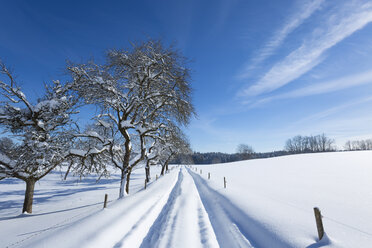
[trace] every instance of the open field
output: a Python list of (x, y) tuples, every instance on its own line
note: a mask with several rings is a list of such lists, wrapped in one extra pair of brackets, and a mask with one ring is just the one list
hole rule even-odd
[[(38, 182), (35, 193), (34, 213), (30, 215), (19, 215), (22, 205), (24, 185), (20, 181), (7, 179), (0, 182), (0, 239), (4, 247), (216, 247), (370, 247), (372, 240), (372, 214), (370, 210), (372, 206), (372, 152), (339, 152), (295, 155), (266, 159), (244, 161), (226, 164), (179, 166), (174, 166), (170, 173), (155, 182), (155, 174), (159, 174), (159, 167), (152, 167), (153, 181), (143, 191), (144, 169), (137, 170), (133, 176), (131, 195), (117, 201), (119, 182), (118, 175), (113, 174), (112, 178), (104, 179), (97, 183), (94, 178), (89, 177), (78, 183), (74, 177), (62, 182), (60, 172), (55, 172)], [(317, 243), (317, 233), (313, 210), (316, 205), (322, 212), (326, 236)], [(109, 193), (110, 202), (107, 209), (102, 210), (104, 193)], [(222, 182), (226, 178), (226, 189)]]

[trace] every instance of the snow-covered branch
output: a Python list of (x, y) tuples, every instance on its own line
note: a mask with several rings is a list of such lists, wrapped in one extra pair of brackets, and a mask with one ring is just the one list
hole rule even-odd
[[(170, 125), (186, 125), (194, 113), (194, 109), (191, 103), (191, 90), (189, 82), (189, 71), (184, 64), (184, 60), (177, 51), (170, 48), (166, 48), (158, 41), (151, 40), (143, 43), (135, 44), (131, 50), (110, 50), (107, 55), (107, 64), (99, 65), (92, 63), (71, 65), (67, 68), (71, 73), (73, 88), (86, 103), (95, 104), (100, 108), (101, 114), (95, 118), (99, 121), (110, 120), (112, 124), (111, 128), (115, 134), (120, 134), (121, 139), (112, 139), (110, 146), (109, 153), (112, 158), (111, 163), (122, 170), (122, 183), (126, 183), (126, 192), (128, 193), (129, 178), (133, 168), (146, 159), (155, 159), (155, 145), (146, 144), (147, 139), (162, 140), (160, 129)], [(92, 139), (101, 140), (95, 135), (90, 135)], [(132, 143), (137, 143), (137, 149), (133, 149)], [(120, 197), (124, 195), (122, 184)], [(120, 147), (120, 152), (114, 148)]]

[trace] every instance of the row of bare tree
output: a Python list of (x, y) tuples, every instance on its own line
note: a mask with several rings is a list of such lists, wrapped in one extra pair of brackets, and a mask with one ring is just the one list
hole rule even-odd
[[(190, 74), (186, 59), (172, 47), (165, 47), (158, 41), (149, 40), (145, 42), (134, 44), (127, 50), (111, 50), (107, 52), (105, 64), (98, 64), (92, 61), (82, 64), (68, 63), (67, 70), (71, 79), (63, 84), (58, 81), (46, 86), (44, 97), (32, 102), (21, 89), (10, 71), (4, 63), (0, 63), (0, 91), (2, 95), (0, 106), (0, 126), (7, 138), (3, 138), (0, 147), (0, 179), (12, 177), (26, 181), (26, 188), (23, 212), (31, 213), (35, 183), (57, 167), (68, 162), (66, 177), (71, 170), (82, 175), (94, 172), (101, 176), (108, 174), (108, 166), (112, 166), (121, 170), (120, 198), (129, 193), (130, 176), (134, 168), (140, 164), (145, 165), (147, 180), (150, 180), (150, 166), (154, 164), (162, 164), (162, 175), (168, 168), (168, 164), (175, 155), (191, 151), (188, 142), (181, 130), (181, 126), (186, 126), (195, 113), (191, 98)], [(73, 116), (79, 113), (79, 109), (86, 105), (93, 105), (99, 110), (97, 115), (92, 116), (94, 123), (80, 129)]]
[(297, 153), (318, 152), (323, 152), (336, 150), (334, 145), (335, 141), (324, 134), (320, 134), (322, 135), (310, 136), (304, 136), (298, 135), (292, 138), (287, 140), (285, 146), (285, 150), (292, 153)]
[[(337, 150), (334, 139), (329, 138), (324, 134), (313, 136), (304, 136), (298, 135), (286, 141), (285, 148), (286, 151), (292, 153), (322, 152), (333, 151)], [(347, 141), (344, 146), (344, 150), (348, 151), (367, 150), (372, 150), (372, 139), (366, 139), (364, 140), (359, 140)]]
[(372, 150), (372, 139), (364, 139), (366, 140), (361, 140), (347, 141), (345, 144), (344, 149), (349, 151), (364, 150)]

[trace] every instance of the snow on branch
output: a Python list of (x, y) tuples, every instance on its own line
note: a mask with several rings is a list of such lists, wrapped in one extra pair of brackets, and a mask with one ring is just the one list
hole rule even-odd
[[(0, 158), (1, 168), (6, 168), (8, 169), (0, 172), (12, 177), (16, 177), (25, 180), (29, 178), (36, 180), (40, 179), (57, 166), (62, 163), (71, 143), (72, 138), (71, 133), (71, 115), (76, 113), (75, 108), (78, 100), (69, 89), (69, 85), (63, 85), (58, 81), (54, 81), (53, 84), (46, 85), (46, 93), (35, 103), (30, 102), (17, 84), (9, 69), (4, 64), (0, 62), (0, 73), (6, 76), (8, 82), (0, 81), (0, 93), (5, 97), (5, 101), (0, 103), (0, 127), (5, 131), (11, 133), (13, 137), (17, 138), (18, 142), (8, 147), (6, 155), (2, 154)], [(11, 159), (11, 163), (8, 163), (7, 157)], [(8, 157), (8, 153), (13, 155)]]
[[(194, 114), (194, 108), (191, 102), (191, 90), (189, 80), (189, 70), (185, 65), (185, 60), (173, 47), (167, 48), (162, 45), (160, 41), (150, 40), (146, 42), (134, 44), (130, 50), (110, 50), (107, 55), (107, 61), (104, 65), (95, 64), (93, 60), (84, 64), (76, 64), (67, 66), (72, 78), (72, 87), (86, 103), (94, 104), (100, 109), (100, 115), (94, 117), (100, 126), (111, 131), (106, 130), (104, 137), (110, 136), (108, 144), (96, 144), (92, 146), (101, 149), (103, 145), (109, 147), (108, 154), (111, 159), (111, 163), (122, 170), (122, 182), (129, 178), (132, 169), (142, 161), (146, 159), (156, 159), (163, 150), (168, 148), (165, 128), (180, 125), (187, 125)], [(91, 132), (86, 138), (102, 142), (101, 137)], [(101, 159), (107, 159), (105, 154)], [(121, 185), (121, 192), (125, 188)], [(103, 123), (109, 122), (110, 126)]]

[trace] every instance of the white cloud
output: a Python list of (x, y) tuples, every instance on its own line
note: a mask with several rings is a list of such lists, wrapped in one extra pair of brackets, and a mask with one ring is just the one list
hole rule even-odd
[(300, 77), (322, 61), (323, 55), (326, 51), (372, 21), (372, 3), (366, 3), (355, 1), (351, 4), (348, 4), (332, 15), (328, 17), (327, 22), (313, 32), (312, 37), (304, 42), (301, 46), (292, 52), (282, 60), (277, 63), (267, 72), (261, 78), (258, 82), (244, 90), (242, 94), (244, 96), (256, 96), (264, 93), (273, 91), (283, 86)]
[(372, 70), (365, 72), (347, 76), (337, 79), (329, 81), (319, 83), (315, 84), (288, 92), (261, 99), (254, 103), (254, 106), (260, 105), (275, 100), (281, 99), (296, 98), (333, 92), (341, 90), (358, 86), (372, 83)]
[(324, 133), (328, 136), (336, 140), (338, 148), (342, 148), (346, 141), (350, 139), (359, 139), (372, 138), (372, 128), (370, 124), (372, 120), (372, 116), (370, 114), (370, 108), (372, 100), (372, 96), (354, 100), (335, 106), (311, 115), (305, 117), (297, 121), (288, 124), (275, 130), (271, 130), (272, 136), (276, 135), (278, 139), (282, 139), (284, 144), (284, 140), (296, 135), (314, 135)]
[(246, 77), (256, 66), (258, 64), (262, 62), (267, 58), (272, 55), (277, 48), (281, 45), (288, 35), (294, 31), (298, 27), (307, 19), (317, 10), (321, 7), (325, 0), (313, 0), (315, 1), (310, 1), (304, 4), (302, 1), (297, 2), (303, 4), (295, 10), (296, 14), (292, 15), (282, 28), (275, 32), (273, 36), (264, 46), (261, 50), (260, 49), (250, 65), (239, 75), (240, 79)]
[(325, 110), (312, 115), (306, 117), (293, 123), (294, 126), (301, 126), (305, 123), (315, 123), (322, 119), (324, 119), (330, 116), (340, 112), (343, 111), (348, 108), (357, 106), (358, 105), (365, 104), (372, 101), (372, 96), (371, 96), (351, 101), (348, 102)]

